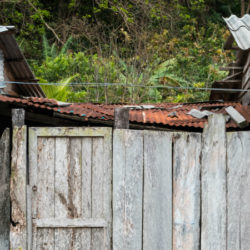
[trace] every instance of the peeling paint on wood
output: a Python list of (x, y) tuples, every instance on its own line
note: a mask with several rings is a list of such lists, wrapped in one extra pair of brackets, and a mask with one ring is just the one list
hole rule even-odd
[(14, 126), (13, 133), (12, 146), (11, 177), (10, 194), (11, 198), (12, 208), (11, 214), (12, 220), (15, 224), (15, 226), (11, 225), (10, 232), (10, 248), (16, 249), (20, 246), (23, 250), (27, 250), (26, 229), (26, 169), (26, 165), (27, 151), (26, 147), (27, 141), (27, 133), (26, 126), (19, 128)]
[(6, 128), (1, 138), (0, 143), (0, 226), (0, 249), (3, 250), (9, 250), (10, 248), (9, 242), (10, 222), (10, 167), (10, 129)]
[(216, 114), (208, 117), (209, 124), (206, 124), (204, 129), (203, 136), (202, 161), (202, 215), (201, 250), (226, 250), (226, 225), (227, 221), (226, 182), (227, 178), (226, 169), (226, 145), (225, 116), (221, 114)]
[[(168, 246), (172, 246), (172, 133), (162, 132), (144, 131), (144, 187), (143, 218), (143, 250), (164, 249)], [(137, 192), (136, 188), (134, 191)]]
[(201, 134), (187, 133), (176, 133), (176, 137), (174, 141), (173, 158), (173, 250), (180, 250), (184, 249), (195, 250), (200, 250), (200, 197), (201, 193), (200, 180), (201, 165), (200, 161), (201, 153)]
[(119, 250), (142, 249), (142, 214), (143, 180), (143, 131), (123, 130), (115, 130), (113, 140), (113, 250)]
[(228, 183), (227, 187), (228, 189), (227, 196), (228, 208), (227, 243), (227, 250), (234, 250), (249, 249), (250, 243), (250, 211), (249, 207), (250, 195), (250, 168), (249, 170), (250, 163), (249, 148), (250, 136), (250, 132), (234, 132), (232, 133), (227, 133), (227, 162), (228, 166), (227, 173), (228, 171), (227, 178)]

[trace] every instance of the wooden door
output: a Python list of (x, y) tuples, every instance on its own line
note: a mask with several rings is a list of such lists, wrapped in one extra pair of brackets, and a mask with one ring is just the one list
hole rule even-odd
[(112, 146), (111, 128), (29, 128), (29, 188), (27, 193), (28, 213), (28, 250), (39, 250), (72, 250), (94, 250), (111, 249), (111, 220), (112, 216), (111, 205), (111, 162), (112, 154), (111, 150)]

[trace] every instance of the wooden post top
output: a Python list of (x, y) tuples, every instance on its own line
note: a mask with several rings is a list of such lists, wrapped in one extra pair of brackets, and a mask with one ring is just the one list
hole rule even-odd
[(114, 129), (129, 129), (129, 109), (125, 108), (115, 108), (114, 117)]

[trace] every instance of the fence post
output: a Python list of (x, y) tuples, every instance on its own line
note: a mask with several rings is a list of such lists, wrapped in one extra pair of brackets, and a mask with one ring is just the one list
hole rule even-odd
[(3, 250), (10, 250), (9, 243), (10, 220), (10, 169), (9, 171), (10, 163), (10, 130), (7, 128), (4, 132), (0, 141), (0, 249)]
[(115, 108), (114, 115), (114, 129), (129, 129), (129, 109), (125, 108)]
[(227, 205), (226, 198), (226, 183), (227, 179), (226, 166), (226, 136), (225, 115), (221, 114), (217, 114), (208, 116), (208, 124), (205, 125), (203, 135), (202, 167), (202, 192), (201, 190), (202, 195), (201, 199), (202, 205), (202, 219), (201, 250), (207, 250), (211, 249), (218, 250), (226, 250), (226, 243), (227, 239), (226, 234), (227, 213), (226, 206)]
[(27, 130), (25, 125), (24, 127), (24, 121), (25, 111), (22, 109), (12, 110), (13, 135), (12, 140), (12, 148), (11, 173), (10, 192), (11, 202), (12, 206), (11, 211), (12, 224), (10, 230), (10, 249), (17, 249), (21, 246), (22, 250), (27, 250), (26, 229), (26, 191), (27, 155)]

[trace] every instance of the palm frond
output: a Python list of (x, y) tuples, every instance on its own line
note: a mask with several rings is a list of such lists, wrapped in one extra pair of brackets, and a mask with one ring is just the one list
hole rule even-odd
[(57, 56), (57, 52), (56, 43), (52, 43), (54, 44), (51, 46), (50, 54), (52, 58), (56, 58)]
[(46, 39), (45, 35), (43, 35), (43, 56), (45, 61), (47, 61), (47, 59), (51, 56), (50, 53), (50, 48), (47, 38)]
[(64, 45), (59, 54), (59, 56), (67, 53), (67, 51), (69, 47), (72, 43), (73, 42), (73, 38), (74, 37), (70, 36), (67, 41)]

